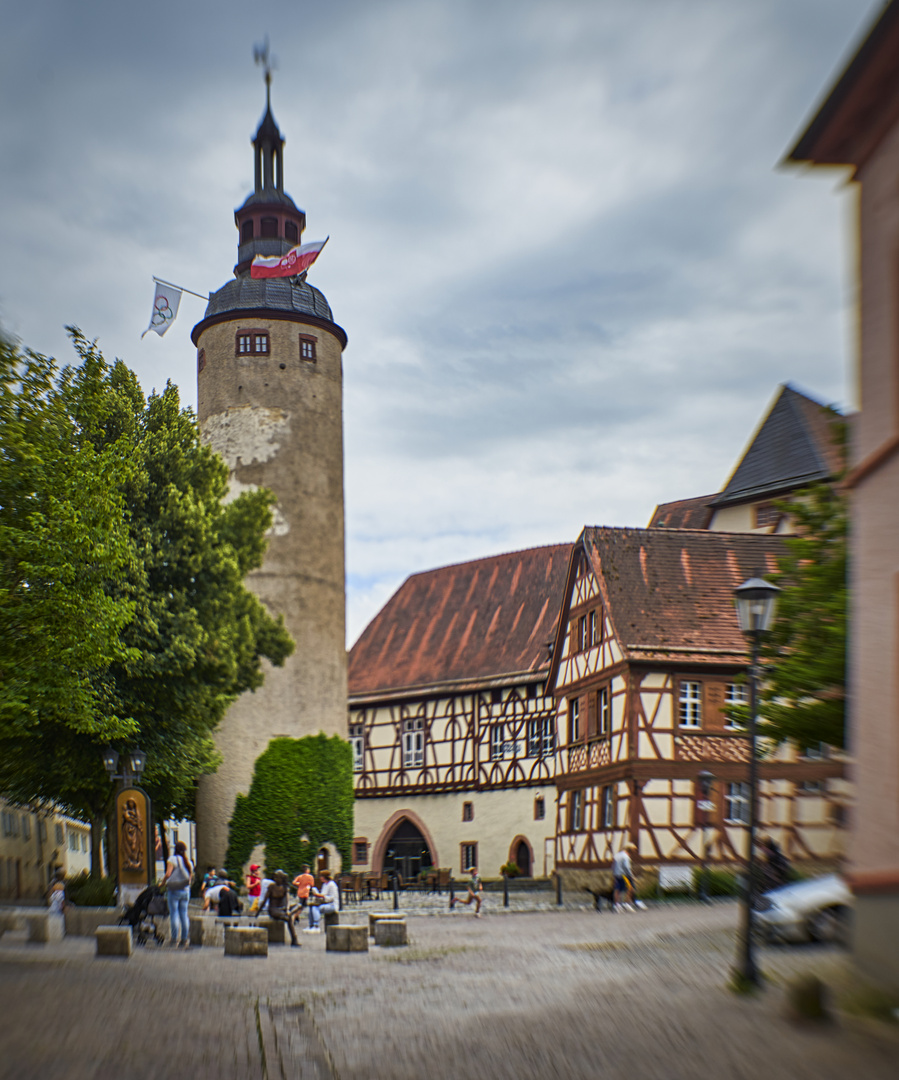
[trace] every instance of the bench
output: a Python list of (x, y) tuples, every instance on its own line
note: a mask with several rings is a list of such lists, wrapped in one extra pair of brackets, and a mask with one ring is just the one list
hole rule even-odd
[(96, 948), (96, 955), (130, 957), (132, 953), (132, 934), (129, 927), (109, 926), (103, 926), (95, 928)]

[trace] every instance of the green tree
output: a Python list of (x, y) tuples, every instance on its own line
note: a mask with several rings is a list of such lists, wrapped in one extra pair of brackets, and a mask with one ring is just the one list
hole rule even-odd
[(130, 659), (119, 633), (133, 616), (134, 603), (108, 586), (125, 581), (133, 556), (124, 514), (123, 492), (131, 465), (113, 446), (78, 445), (75, 425), (55, 393), (55, 362), (0, 338), (0, 738), (31, 738), (45, 719), (65, 723), (74, 731), (101, 740), (126, 736), (134, 729), (130, 721), (98, 706), (96, 674), (112, 663)]
[[(833, 485), (822, 483), (809, 487), (781, 505), (793, 519), (796, 535), (783, 538), (786, 550), (778, 572), (770, 578), (782, 588), (773, 629), (762, 640), (760, 655), (763, 674), (759, 705), (759, 733), (777, 742), (790, 741), (800, 748), (816, 747), (820, 742), (842, 748), (845, 744), (847, 615), (848, 601), (847, 566), (847, 536), (848, 518), (845, 498)], [(748, 708), (732, 709), (734, 719), (748, 722)]]
[(181, 407), (177, 388), (171, 385), (145, 399), (133, 373), (122, 363), (107, 364), (95, 344), (69, 328), (81, 364), (61, 370), (48, 396), (71, 424), (73, 451), (102, 456), (108, 453), (129, 466), (119, 476), (118, 494), (130, 552), (124, 572), (104, 577), (106, 600), (131, 612), (120, 633), (120, 650), (90, 671), (89, 682), (97, 733), (73, 727), (65, 716), (41, 714), (39, 724), (22, 737), (0, 735), (0, 788), (19, 800), (50, 799), (92, 822), (92, 867), (98, 872), (100, 828), (111, 790), (99, 756), (104, 743), (111, 740), (122, 748), (139, 743), (149, 759), (143, 782), (154, 802), (155, 817), (192, 814), (196, 776), (218, 765), (212, 734), (229, 704), (242, 692), (262, 683), (261, 658), (280, 666), (294, 647), (281, 619), (274, 619), (243, 583), (246, 574), (262, 563), (274, 497), (266, 490), (247, 492), (227, 503), (228, 475), (224, 461), (201, 442), (194, 413)]

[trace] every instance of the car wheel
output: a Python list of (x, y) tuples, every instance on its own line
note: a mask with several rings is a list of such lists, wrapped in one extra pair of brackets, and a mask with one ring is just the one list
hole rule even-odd
[(847, 945), (849, 933), (849, 908), (838, 906), (822, 909), (809, 918), (807, 925), (807, 931), (810, 939), (815, 942)]

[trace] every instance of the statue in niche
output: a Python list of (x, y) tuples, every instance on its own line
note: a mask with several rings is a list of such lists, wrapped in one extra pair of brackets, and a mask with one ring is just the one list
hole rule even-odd
[(121, 830), (122, 856), (122, 867), (126, 870), (140, 870), (144, 868), (143, 847), (143, 828), (136, 800), (130, 797), (126, 802), (122, 815)]

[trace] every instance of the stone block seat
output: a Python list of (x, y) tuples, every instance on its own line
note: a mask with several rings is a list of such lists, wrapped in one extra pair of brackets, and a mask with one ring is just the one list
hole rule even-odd
[(404, 919), (380, 919), (375, 923), (373, 936), (375, 945), (385, 947), (404, 946), (408, 944), (407, 924)]
[(132, 935), (130, 927), (124, 926), (98, 926), (94, 932), (96, 940), (96, 956), (115, 956), (130, 957), (132, 953)]
[(14, 909), (10, 910), (0, 910), (0, 938), (7, 931), (17, 931), (25, 928), (25, 919), (22, 913)]
[(224, 954), (232, 956), (268, 956), (268, 932), (266, 928), (242, 926), (226, 926), (224, 933)]
[(371, 912), (368, 914), (369, 926), (369, 933), (373, 938), (375, 933), (375, 926), (378, 921), (386, 919), (395, 920), (399, 919), (404, 920), (407, 918), (406, 912), (398, 911), (383, 911), (379, 912)]
[(270, 918), (266, 916), (261, 916), (258, 920), (257, 924), (260, 928), (265, 929), (268, 935), (268, 943), (284, 945), (287, 939), (287, 925), (283, 920)]
[(343, 952), (369, 952), (369, 936), (367, 924), (358, 926), (342, 925), (333, 925), (327, 928), (326, 951)]
[(27, 938), (28, 942), (44, 944), (63, 940), (65, 932), (64, 916), (48, 911), (25, 915), (25, 921), (28, 933)]

